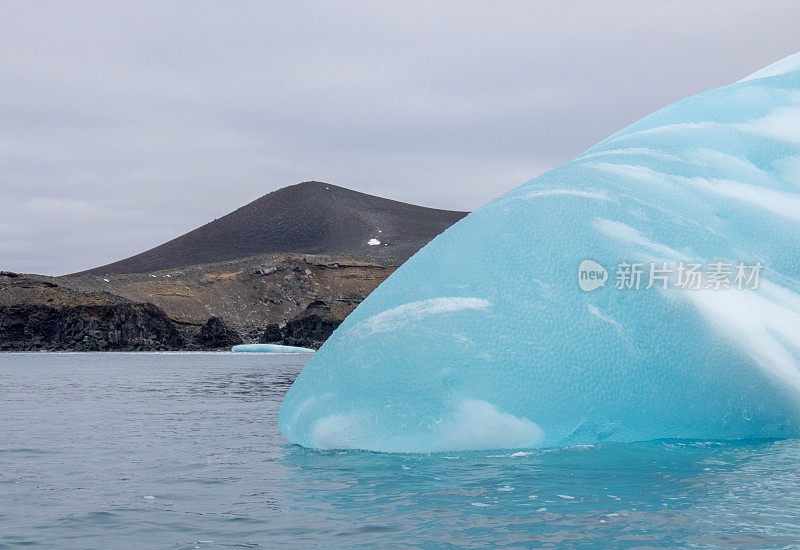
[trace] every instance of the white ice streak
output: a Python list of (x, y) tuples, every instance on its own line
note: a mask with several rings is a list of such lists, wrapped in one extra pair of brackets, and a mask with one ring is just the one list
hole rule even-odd
[(790, 219), (800, 222), (800, 195), (789, 193), (754, 185), (728, 180), (693, 178), (694, 182), (700, 186), (721, 195), (726, 196)]
[(609, 201), (610, 199), (606, 196), (600, 193), (573, 189), (548, 189), (527, 193), (519, 196), (519, 198), (533, 198), (551, 196), (572, 196), (597, 200)]
[(662, 185), (675, 183), (669, 179), (669, 175), (656, 171), (649, 167), (635, 164), (609, 163), (598, 163), (589, 164), (590, 167), (610, 175), (640, 182)]
[(681, 293), (718, 331), (746, 353), (766, 372), (788, 385), (800, 396), (800, 295), (768, 281), (762, 280), (759, 291), (717, 290), (707, 290)]
[(718, 122), (688, 122), (668, 124), (653, 127), (612, 136), (601, 143), (606, 144), (619, 141), (623, 141), (635, 136), (637, 137), (649, 135), (669, 134), (675, 132), (688, 135), (695, 130), (704, 130), (719, 126)]
[(662, 151), (641, 147), (632, 147), (628, 148), (612, 149), (592, 152), (581, 155), (579, 160), (591, 159), (604, 156), (615, 155), (646, 156), (663, 160), (685, 162), (685, 159)]
[(616, 240), (642, 247), (658, 256), (659, 258), (677, 260), (688, 260), (688, 257), (669, 247), (652, 241), (647, 238), (638, 231), (627, 225), (622, 223), (601, 218), (596, 218), (594, 225), (595, 229), (607, 236)]
[[(676, 133), (682, 134), (685, 140), (693, 130), (706, 130), (714, 128), (718, 131), (728, 129), (770, 139), (793, 143), (800, 143), (800, 93), (795, 93), (792, 98), (793, 104), (781, 106), (758, 118), (747, 121), (731, 123), (716, 122), (710, 121), (675, 123), (662, 125), (613, 136), (602, 142), (606, 144), (627, 140), (633, 137), (639, 137), (647, 135), (671, 134)], [(584, 158), (590, 158), (603, 152), (587, 154)], [(630, 150), (635, 148), (621, 148), (620, 150)]]
[(600, 311), (595, 305), (591, 304), (587, 304), (587, 307), (591, 315), (602, 321), (612, 325), (619, 330), (622, 326), (616, 320)]
[(490, 301), (481, 298), (471, 297), (440, 297), (412, 302), (395, 307), (380, 313), (369, 318), (357, 327), (357, 332), (363, 337), (378, 333), (393, 331), (408, 324), (430, 316), (456, 312), (466, 310), (485, 310), (492, 306)]
[[(777, 190), (767, 187), (718, 178), (688, 177), (659, 172), (648, 167), (639, 165), (597, 163), (592, 165), (596, 169), (614, 175), (650, 184), (675, 185), (694, 187), (746, 203), (796, 221), (800, 221), (800, 195)], [(748, 163), (750, 170), (759, 170), (753, 165)]]
[(762, 137), (793, 143), (800, 143), (800, 105), (792, 105), (777, 108), (764, 116), (754, 120), (734, 125), (738, 130)]
[(721, 174), (728, 173), (735, 173), (738, 179), (744, 179), (752, 183), (758, 183), (764, 185), (775, 185), (778, 180), (771, 173), (764, 170), (753, 163), (749, 159), (728, 154), (717, 150), (705, 148), (686, 153), (693, 163), (707, 168), (712, 167)]

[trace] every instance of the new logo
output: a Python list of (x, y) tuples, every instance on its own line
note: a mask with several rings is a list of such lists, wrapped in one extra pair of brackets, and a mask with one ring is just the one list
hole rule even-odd
[(593, 291), (605, 285), (608, 279), (608, 272), (602, 265), (592, 260), (587, 259), (581, 262), (578, 269), (578, 284), (582, 291), (589, 292)]

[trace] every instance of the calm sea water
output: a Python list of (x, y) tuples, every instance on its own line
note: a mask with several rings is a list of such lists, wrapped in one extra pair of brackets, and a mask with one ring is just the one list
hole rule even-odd
[(276, 428), (276, 417), (281, 398), (309, 356), (208, 353), (73, 354), (0, 354), (0, 547), (111, 548), (437, 547), (560, 547), (635, 548), (658, 547), (787, 548), (800, 546), (800, 441), (764, 441), (734, 444), (677, 442), (617, 444), (528, 453), (489, 452), (428, 456), (408, 456), (353, 452), (314, 452), (289, 444)]

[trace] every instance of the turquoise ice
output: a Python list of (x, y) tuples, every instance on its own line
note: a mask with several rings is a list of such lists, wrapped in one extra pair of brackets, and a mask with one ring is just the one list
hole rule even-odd
[[(287, 394), (278, 417), (281, 431), (293, 442), (312, 448), (353, 448), (392, 452), (428, 452), (473, 449), (520, 449), (670, 438), (715, 439), (799, 437), (800, 429), (800, 54), (796, 54), (739, 82), (680, 101), (616, 133), (582, 155), (534, 179), (472, 213), (430, 243), (393, 274), (355, 310), (310, 361)], [(647, 271), (640, 289), (616, 289), (619, 263), (667, 263), (671, 268), (682, 262), (764, 265), (758, 289), (676, 289), (674, 277), (647, 290)], [(586, 292), (578, 284), (578, 266), (585, 260), (609, 270), (606, 283)]]
[(274, 344), (242, 344), (233, 346), (231, 350), (232, 352), (243, 353), (315, 353), (314, 349), (307, 348), (303, 347)]

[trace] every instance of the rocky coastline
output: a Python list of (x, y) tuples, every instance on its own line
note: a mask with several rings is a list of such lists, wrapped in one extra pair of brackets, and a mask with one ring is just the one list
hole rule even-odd
[(358, 304), (416, 251), (467, 213), (426, 208), (368, 195), (321, 182), (305, 182), (270, 193), (233, 212), (148, 251), (108, 265), (61, 277), (0, 272), (0, 351), (115, 351), (219, 350), (245, 343), (269, 343), (318, 348)]
[(58, 277), (0, 272), (0, 351), (123, 351), (220, 350), (244, 343), (273, 343), (314, 348), (319, 348), (347, 315), (398, 266), (340, 257), (278, 254), (153, 273), (98, 276)]

